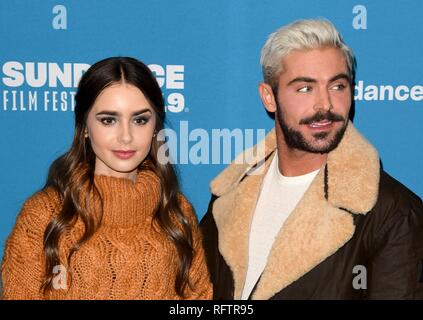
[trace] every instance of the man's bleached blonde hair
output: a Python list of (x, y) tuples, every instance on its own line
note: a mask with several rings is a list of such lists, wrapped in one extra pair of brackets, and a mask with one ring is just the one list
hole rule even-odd
[(278, 85), (278, 80), (280, 75), (283, 70), (283, 58), (287, 56), (292, 50), (301, 50), (314, 49), (327, 46), (339, 48), (345, 56), (350, 78), (353, 82), (355, 71), (355, 59), (352, 50), (343, 41), (341, 36), (332, 23), (324, 19), (310, 19), (308, 20), (299, 20), (282, 27), (275, 32), (270, 34), (261, 52), (261, 57), (260, 61), (262, 68), (264, 81), (270, 85), (275, 90)]

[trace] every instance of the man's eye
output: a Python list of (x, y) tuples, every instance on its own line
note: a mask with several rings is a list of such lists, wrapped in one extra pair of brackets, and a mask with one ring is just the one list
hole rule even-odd
[(304, 86), (297, 90), (299, 92), (305, 93), (311, 91), (311, 87), (309, 86)]
[(346, 88), (347, 87), (343, 84), (337, 84), (332, 87), (334, 90), (340, 91)]

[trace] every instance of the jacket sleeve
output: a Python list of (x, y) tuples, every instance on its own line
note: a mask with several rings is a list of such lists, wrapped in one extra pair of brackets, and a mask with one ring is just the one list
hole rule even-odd
[(45, 217), (49, 216), (45, 206), (41, 205), (39, 199), (35, 196), (26, 201), (17, 218), (16, 223), (6, 243), (1, 269), (2, 283), (2, 299), (18, 300), (23, 299), (27, 300), (32, 299), (43, 299), (44, 297), (40, 292), (40, 288), (42, 284), (44, 272), (43, 236), (47, 221)]
[(204, 300), (205, 299), (209, 300), (212, 299), (212, 285), (210, 281), (209, 273), (207, 268), (203, 246), (202, 241), (202, 237), (194, 210), (189, 202), (182, 195), (181, 202), (182, 210), (187, 217), (190, 224), (192, 233), (194, 254), (189, 276), (190, 284), (186, 293), (186, 298), (191, 300), (196, 299)]
[(211, 280), (213, 284), (213, 298), (216, 300), (233, 300), (234, 290), (233, 274), (220, 253), (219, 248), (218, 235), (218, 231), (212, 212), (213, 205), (217, 197), (213, 195), (210, 201), (207, 213), (205, 215), (201, 221), (200, 226), (203, 236), (203, 245), (205, 252), (207, 264), (209, 271)]
[(378, 233), (375, 243), (378, 248), (371, 260), (369, 274), (369, 284), (366, 296), (370, 299), (423, 299), (423, 210), (422, 201), (417, 197), (413, 197), (404, 202), (388, 208), (396, 213), (384, 223), (383, 228)]
[(203, 240), (203, 246), (205, 251), (206, 259), (212, 282), (214, 285), (217, 281), (218, 274), (217, 270), (219, 265), (218, 260), (219, 253), (218, 248), (218, 237), (217, 230), (212, 213), (211, 209), (214, 203), (215, 197), (213, 196), (209, 204), (208, 210), (202, 219), (200, 223), (200, 227), (202, 232)]

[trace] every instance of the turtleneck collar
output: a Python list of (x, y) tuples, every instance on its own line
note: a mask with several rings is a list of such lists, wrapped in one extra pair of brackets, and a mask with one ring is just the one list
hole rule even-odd
[[(129, 228), (140, 224), (151, 219), (159, 203), (161, 190), (160, 185), (160, 181), (158, 177), (153, 171), (147, 169), (143, 169), (138, 171), (135, 182), (129, 179), (100, 175), (94, 175), (94, 183), (100, 193), (103, 203), (103, 215), (101, 225), (109, 227)], [(100, 208), (97, 204), (96, 208)]]

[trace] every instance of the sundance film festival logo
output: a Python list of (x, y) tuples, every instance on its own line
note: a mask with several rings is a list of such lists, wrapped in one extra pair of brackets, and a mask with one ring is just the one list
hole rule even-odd
[(5, 111), (67, 111), (69, 110), (74, 111), (74, 102), (75, 90), (83, 73), (89, 68), (89, 64), (77, 63), (65, 63), (61, 65), (57, 63), (33, 62), (27, 62), (23, 63), (16, 61), (8, 61), (2, 65), (2, 83), (6, 88), (2, 90), (2, 110)]
[[(75, 103), (74, 99), (79, 81), (84, 72), (91, 66), (85, 63), (75, 63), (33, 62), (8, 61), (2, 64), (1, 72), (2, 91), (0, 98), (0, 110), (5, 111), (9, 111), (30, 112), (34, 111), (55, 112), (61, 112), (74, 111), (75, 107)], [(184, 94), (184, 65), (166, 65), (152, 64), (148, 66), (155, 76), (159, 85), (163, 89), (166, 108), (167, 111), (175, 113), (187, 111)]]

